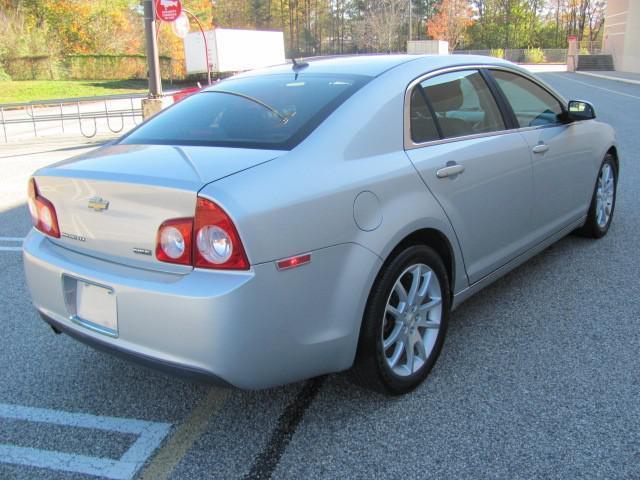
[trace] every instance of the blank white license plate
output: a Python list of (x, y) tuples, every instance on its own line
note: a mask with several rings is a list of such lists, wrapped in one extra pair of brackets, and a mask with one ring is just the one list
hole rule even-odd
[(76, 291), (76, 316), (78, 321), (88, 327), (103, 333), (116, 336), (118, 331), (117, 315), (116, 296), (113, 290), (93, 284), (85, 282), (81, 280), (77, 280)]

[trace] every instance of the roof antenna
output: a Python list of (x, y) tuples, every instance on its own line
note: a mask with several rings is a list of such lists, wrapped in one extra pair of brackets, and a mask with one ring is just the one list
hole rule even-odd
[(300, 62), (296, 61), (296, 59), (292, 57), (292, 61), (293, 65), (292, 68), (294, 71), (298, 71), (303, 69), (309, 66), (310, 65), (306, 62), (302, 61)]

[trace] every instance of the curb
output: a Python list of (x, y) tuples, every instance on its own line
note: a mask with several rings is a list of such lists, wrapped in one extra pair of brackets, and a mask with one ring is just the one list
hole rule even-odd
[(597, 78), (601, 78), (621, 82), (631, 84), (640, 85), (640, 80), (635, 80), (623, 78), (615, 76), (580, 71), (575, 71), (575, 73), (582, 75), (589, 76)]

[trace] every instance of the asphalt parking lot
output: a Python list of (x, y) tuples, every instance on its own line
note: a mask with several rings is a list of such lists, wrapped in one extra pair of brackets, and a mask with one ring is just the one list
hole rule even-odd
[[(620, 147), (621, 173), (615, 218), (608, 236), (598, 242), (570, 235), (465, 303), (453, 315), (442, 355), (427, 382), (410, 395), (391, 399), (356, 388), (343, 373), (266, 391), (251, 392), (213, 388), (172, 378), (93, 350), (65, 336), (55, 336), (33, 310), (25, 284), (19, 243), (31, 226), (20, 190), (2, 187), (0, 213), (0, 479), (162, 478), (555, 478), (640, 479), (640, 161), (640, 86), (565, 73), (549, 73), (540, 75), (567, 97), (592, 101), (600, 119), (616, 127)], [(22, 180), (24, 165), (34, 166), (82, 151), (82, 146), (64, 145), (30, 154), (0, 144), (0, 177)]]

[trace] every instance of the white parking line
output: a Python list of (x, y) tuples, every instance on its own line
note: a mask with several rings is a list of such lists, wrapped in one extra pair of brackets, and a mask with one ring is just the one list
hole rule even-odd
[(137, 434), (138, 438), (119, 459), (104, 458), (24, 447), (4, 444), (0, 444), (0, 463), (15, 464), (104, 477), (117, 480), (130, 480), (160, 445), (171, 429), (170, 423), (153, 422), (123, 418), (101, 416), (6, 404), (0, 404), (0, 418), (52, 424), (61, 426), (87, 428), (129, 434)]
[(22, 246), (7, 246), (1, 245), (3, 243), (23, 243), (24, 238), (18, 237), (0, 237), (0, 246), (0, 252), (5, 251), (18, 251), (18, 252), (22, 251)]

